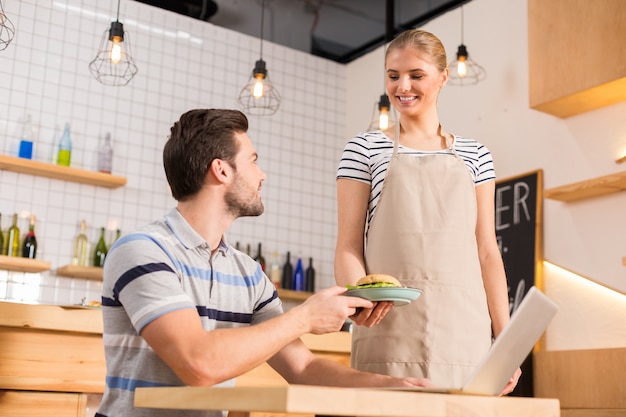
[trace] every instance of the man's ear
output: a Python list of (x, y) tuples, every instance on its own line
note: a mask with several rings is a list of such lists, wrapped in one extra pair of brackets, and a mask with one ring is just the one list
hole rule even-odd
[(229, 182), (233, 175), (233, 168), (226, 161), (219, 159), (214, 159), (211, 163), (209, 170), (211, 175), (217, 182), (221, 183), (225, 183)]

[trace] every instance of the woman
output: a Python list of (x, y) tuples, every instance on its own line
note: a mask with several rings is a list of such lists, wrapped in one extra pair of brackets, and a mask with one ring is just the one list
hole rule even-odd
[[(338, 285), (354, 284), (364, 274), (381, 273), (396, 276), (404, 286), (422, 289), (424, 293), (417, 301), (397, 309), (389, 302), (380, 302), (372, 309), (364, 309), (354, 316), (352, 359), (354, 368), (397, 376), (406, 375), (427, 377), (438, 386), (461, 386), (491, 346), (492, 335), (497, 337), (509, 319), (509, 311), (506, 276), (495, 236), (494, 207), (495, 174), (490, 152), (478, 142), (446, 132), (440, 124), (437, 109), (438, 94), (448, 80), (447, 58), (441, 41), (429, 32), (413, 29), (401, 34), (389, 44), (385, 55), (386, 91), (399, 115), (398, 125), (386, 131), (373, 131), (356, 136), (345, 147), (337, 174), (338, 214), (338, 235), (335, 258), (335, 274)], [(512, 392), (521, 373), (519, 368), (502, 393)]]

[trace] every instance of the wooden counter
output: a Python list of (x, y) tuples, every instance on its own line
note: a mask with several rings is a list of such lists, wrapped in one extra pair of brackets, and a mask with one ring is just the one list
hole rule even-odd
[(513, 397), (494, 397), (424, 393), (416, 391), (355, 388), (318, 387), (302, 385), (290, 385), (281, 387), (242, 387), (226, 388), (192, 387), (136, 388), (135, 407), (201, 410), (229, 410), (233, 412), (252, 412), (353, 416), (437, 417), (559, 417), (559, 400)]

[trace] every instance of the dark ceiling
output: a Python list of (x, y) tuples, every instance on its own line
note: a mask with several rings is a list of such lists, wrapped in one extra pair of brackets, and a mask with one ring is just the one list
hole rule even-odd
[[(341, 63), (347, 63), (375, 49), (394, 37), (397, 33), (410, 28), (417, 27), (471, 0), (135, 0), (137, 1), (211, 23), (216, 25), (282, 45)], [(261, 33), (261, 20), (263, 20), (263, 33)]]

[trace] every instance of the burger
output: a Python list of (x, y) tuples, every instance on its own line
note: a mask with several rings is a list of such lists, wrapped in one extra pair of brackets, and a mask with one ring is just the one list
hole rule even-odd
[(379, 288), (390, 287), (401, 288), (402, 284), (394, 277), (389, 275), (383, 274), (371, 274), (363, 277), (357, 281), (356, 286), (350, 285), (347, 286), (348, 289)]

